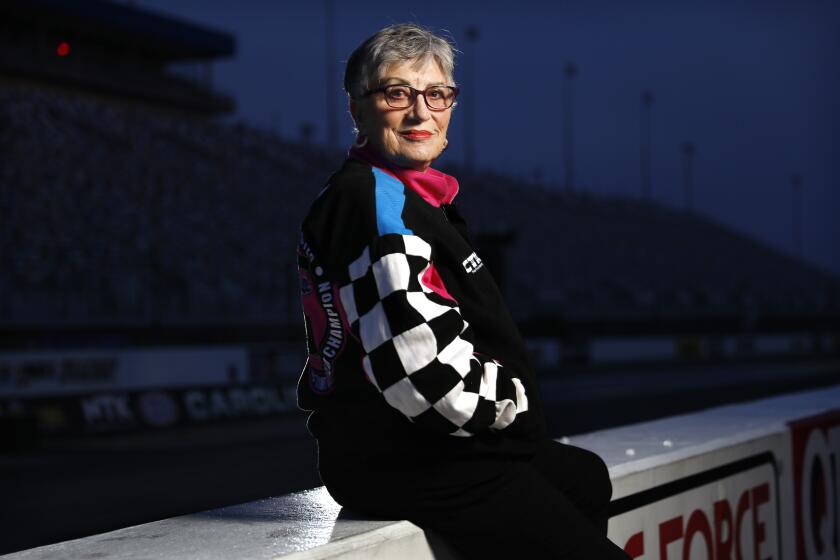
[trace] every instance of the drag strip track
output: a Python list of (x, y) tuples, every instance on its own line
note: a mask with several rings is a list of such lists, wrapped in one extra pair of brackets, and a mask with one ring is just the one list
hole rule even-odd
[[(0, 554), (151, 521), (248, 501), (321, 485), (316, 472), (315, 444), (304, 427), (305, 414), (292, 413), (265, 419), (178, 427), (165, 430), (83, 438), (47, 439), (34, 448), (0, 453), (0, 493), (3, 497), (0, 513)], [(711, 370), (685, 368), (652, 372), (606, 372), (543, 377), (543, 392), (551, 433), (559, 437), (677, 414), (723, 404), (840, 383), (840, 365), (836, 361), (768, 367), (764, 365), (718, 367)]]

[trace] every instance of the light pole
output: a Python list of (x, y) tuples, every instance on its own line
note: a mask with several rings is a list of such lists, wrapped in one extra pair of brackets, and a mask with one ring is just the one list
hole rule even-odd
[(325, 11), (326, 55), (325, 65), (326, 77), (325, 84), (327, 89), (326, 93), (327, 113), (327, 146), (331, 149), (338, 149), (338, 120), (335, 101), (336, 86), (335, 47), (334, 9), (333, 0), (325, 0)]
[(640, 146), (641, 197), (645, 199), (649, 199), (651, 195), (651, 138), (650, 116), (651, 106), (654, 101), (654, 96), (650, 91), (644, 91), (641, 96)]
[(791, 175), (792, 199), (792, 203), (791, 207), (792, 215), (792, 237), (795, 253), (801, 259), (803, 256), (802, 231), (802, 177), (798, 174)]
[(475, 146), (475, 114), (477, 86), (475, 78), (476, 58), (476, 50), (475, 45), (479, 36), (479, 31), (477, 26), (471, 25), (466, 28), (466, 36), (470, 44), (470, 50), (471, 54), (469, 62), (466, 67), (467, 74), (466, 81), (469, 92), (468, 101), (465, 107), (465, 130), (464, 141), (465, 152), (464, 165), (466, 170), (472, 172), (475, 168), (476, 147)]
[(684, 158), (683, 156), (684, 170), (684, 187), (686, 199), (686, 207), (689, 212), (693, 212), (693, 198), (694, 194), (693, 175), (693, 160), (696, 150), (695, 145), (690, 142), (685, 142), (682, 147)]
[(577, 74), (578, 70), (576, 65), (572, 62), (568, 62), (565, 67), (564, 71), (565, 79), (563, 83), (564, 130), (564, 148), (565, 170), (565, 178), (566, 188), (573, 190), (575, 180), (574, 157), (572, 112), (572, 80)]

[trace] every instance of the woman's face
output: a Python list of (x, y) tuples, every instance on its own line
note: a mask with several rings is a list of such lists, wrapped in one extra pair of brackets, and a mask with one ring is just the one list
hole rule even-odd
[[(350, 101), (350, 110), (360, 132), (367, 136), (370, 146), (390, 162), (402, 167), (424, 170), (440, 155), (446, 144), (446, 136), (452, 108), (434, 112), (428, 108), (422, 95), (417, 95), (413, 105), (404, 109), (396, 109), (389, 106), (381, 92)], [(450, 85), (434, 58), (428, 57), (419, 65), (414, 61), (394, 63), (385, 68), (377, 87), (404, 83), (422, 92), (432, 85)]]

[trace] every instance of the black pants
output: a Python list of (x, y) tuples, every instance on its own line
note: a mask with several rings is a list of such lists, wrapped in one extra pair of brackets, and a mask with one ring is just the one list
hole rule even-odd
[(608, 511), (612, 487), (605, 464), (596, 454), (580, 448), (548, 440), (531, 461), (493, 460), (442, 462), (431, 459), (409, 465), (391, 462), (352, 469), (342, 468), (339, 461), (322, 452), (320, 464), (321, 476), (328, 490), (338, 503), (350, 509), (383, 518), (406, 519), (439, 535), (466, 559), (477, 558), (552, 558), (568, 560), (628, 560), (630, 556), (606, 538)]

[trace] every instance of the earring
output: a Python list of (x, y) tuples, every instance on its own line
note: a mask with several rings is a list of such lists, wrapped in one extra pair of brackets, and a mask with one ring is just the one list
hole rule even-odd
[(445, 151), (447, 149), (449, 141), (447, 140), (449, 139), (444, 139), (444, 143), (443, 146), (442, 151)]
[(365, 146), (366, 145), (368, 141), (368, 137), (364, 134), (360, 132), (359, 133), (353, 145), (353, 146), (357, 148), (361, 148)]

